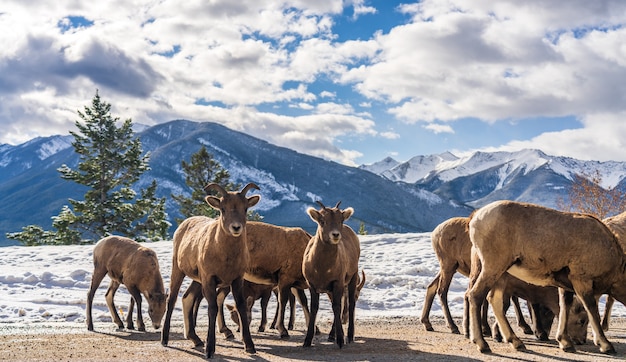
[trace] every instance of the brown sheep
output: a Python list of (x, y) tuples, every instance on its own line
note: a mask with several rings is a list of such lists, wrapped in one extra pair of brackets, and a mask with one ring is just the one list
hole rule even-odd
[[(584, 214), (563, 212), (532, 204), (509, 201), (498, 201), (482, 207), (470, 219), (469, 233), (473, 246), (472, 252), (480, 259), (481, 269), (476, 272), (473, 262), (469, 288), (467, 295), (470, 305), (470, 337), (481, 352), (490, 352), (489, 348), (480, 331), (480, 304), (505, 272), (532, 284), (544, 286), (555, 286), (559, 288), (559, 320), (556, 338), (563, 351), (574, 352), (575, 347), (566, 329), (574, 293), (578, 296), (587, 311), (594, 335), (594, 342), (603, 353), (616, 353), (613, 345), (607, 340), (601, 327), (596, 299), (601, 294), (610, 294), (622, 303), (626, 302), (626, 261), (624, 253), (613, 232), (597, 218)], [(494, 307), (494, 313), (505, 339), (516, 349), (525, 349), (524, 345), (510, 328), (503, 313)]]
[[(218, 288), (231, 288), (242, 322), (242, 335), (246, 353), (256, 353), (250, 332), (246, 311), (246, 302), (243, 296), (243, 276), (249, 261), (246, 227), (246, 219), (247, 209), (259, 203), (260, 195), (246, 197), (246, 193), (252, 188), (259, 189), (257, 185), (251, 183), (245, 186), (241, 192), (228, 192), (214, 182), (205, 187), (205, 191), (217, 190), (223, 197), (206, 196), (205, 200), (212, 207), (220, 211), (220, 217), (216, 220), (202, 216), (190, 217), (181, 223), (174, 234), (172, 267), (170, 283), (170, 294), (168, 299), (166, 315), (160, 342), (166, 347), (168, 343), (171, 317), (183, 279), (187, 276), (200, 284), (203, 296), (208, 300), (209, 323), (205, 353), (207, 358), (211, 358), (215, 352), (215, 328), (218, 311), (217, 298)], [(196, 345), (201, 345), (202, 341), (198, 339), (194, 341)]]
[[(440, 297), (443, 311), (449, 327), (454, 334), (460, 332), (454, 323), (447, 304), (447, 293), (455, 271), (469, 277), (471, 262), (471, 250), (472, 244), (468, 233), (469, 217), (454, 217), (443, 222), (434, 229), (431, 236), (433, 248), (440, 264), (440, 271), (428, 287), (423, 308), (421, 320), (427, 331), (432, 331), (433, 329), (428, 317), (436, 292)], [(540, 340), (547, 340), (549, 331), (554, 315), (558, 314), (558, 292), (556, 288), (533, 286), (509, 275), (506, 276), (501, 284), (505, 298), (500, 308), (508, 309), (509, 300), (513, 300), (518, 324), (526, 334), (534, 334)], [(586, 336), (587, 319), (585, 311), (580, 309), (580, 305), (577, 300), (573, 308), (576, 313), (576, 318), (572, 318), (568, 330), (575, 338), (577, 342), (584, 343)], [(530, 306), (533, 325), (533, 329), (528, 326), (525, 321), (519, 305), (518, 296), (528, 301)], [(497, 339), (498, 335), (490, 333), (487, 318), (487, 302), (483, 306), (481, 322), (484, 335), (491, 335)], [(467, 317), (464, 324), (466, 335), (470, 335)], [(547, 315), (541, 312), (543, 308), (548, 308), (551, 313)], [(496, 331), (497, 324), (493, 324)]]
[(330, 341), (335, 340), (340, 349), (345, 344), (341, 317), (342, 311), (342, 301), (347, 283), (348, 297), (348, 330), (347, 343), (354, 342), (354, 315), (356, 299), (356, 288), (358, 277), (358, 264), (360, 256), (360, 242), (354, 231), (348, 226), (343, 223), (350, 218), (354, 212), (353, 208), (339, 209), (339, 203), (333, 208), (329, 208), (318, 202), (321, 207), (319, 211), (313, 208), (306, 210), (309, 215), (318, 225), (316, 233), (310, 240), (305, 251), (302, 267), (303, 274), (308, 282), (311, 295), (311, 316), (308, 322), (307, 332), (303, 346), (310, 347), (316, 330), (315, 322), (319, 306), (319, 293), (324, 292), (328, 293), (331, 301), (334, 318), (329, 337)]
[[(250, 221), (247, 225), (247, 241), (249, 256), (249, 262), (244, 275), (245, 279), (254, 283), (278, 287), (279, 308), (276, 327), (281, 338), (288, 338), (289, 334), (284, 325), (285, 306), (292, 293), (290, 288), (295, 288), (299, 301), (302, 305), (306, 320), (309, 321), (309, 311), (307, 298), (304, 292), (308, 285), (302, 273), (302, 259), (311, 235), (299, 227), (288, 227), (278, 226), (266, 223)], [(196, 340), (194, 316), (202, 298), (197, 287), (190, 285), (183, 298), (183, 304), (185, 328), (188, 338)], [(232, 331), (224, 324), (223, 302), (229, 291), (228, 287), (220, 290), (218, 297), (218, 314), (217, 321), (220, 332), (228, 338), (232, 338)]]
[(132, 316), (135, 302), (137, 306), (137, 322), (139, 331), (146, 331), (141, 311), (142, 293), (148, 302), (149, 306), (148, 313), (155, 329), (160, 328), (162, 318), (165, 312), (165, 304), (166, 296), (156, 253), (152, 250), (128, 238), (117, 236), (109, 236), (100, 240), (94, 247), (93, 254), (94, 271), (92, 277), (90, 289), (87, 297), (86, 318), (88, 330), (93, 331), (92, 312), (92, 307), (94, 295), (103, 278), (108, 274), (111, 280), (109, 287), (106, 293), (106, 301), (114, 323), (121, 329), (124, 325), (117, 312), (114, 302), (114, 296), (121, 283), (125, 285), (131, 297), (126, 323), (128, 329), (134, 329)]
[[(626, 211), (617, 215), (603, 219), (603, 221), (616, 235), (620, 244), (625, 251), (626, 249)], [(602, 327), (604, 331), (608, 330), (609, 326), (611, 311), (612, 307), (614, 303), (614, 298), (609, 295), (606, 300), (605, 311), (602, 320)]]

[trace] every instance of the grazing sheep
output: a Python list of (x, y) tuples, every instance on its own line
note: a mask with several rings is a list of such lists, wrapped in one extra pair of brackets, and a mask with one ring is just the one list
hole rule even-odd
[(328, 293), (331, 301), (334, 318), (328, 340), (335, 340), (340, 348), (345, 344), (341, 317), (342, 311), (342, 301), (347, 283), (348, 303), (348, 330), (347, 343), (354, 342), (354, 316), (356, 297), (356, 288), (358, 277), (358, 264), (360, 256), (360, 242), (354, 231), (348, 226), (343, 223), (350, 218), (354, 212), (353, 208), (339, 209), (340, 202), (333, 208), (328, 208), (318, 201), (321, 207), (319, 211), (310, 207), (307, 212), (313, 221), (318, 224), (316, 233), (310, 240), (305, 251), (302, 267), (302, 271), (308, 283), (311, 296), (311, 316), (308, 322), (307, 332), (303, 346), (310, 347), (316, 329), (315, 322), (319, 306), (319, 293), (324, 292)]
[[(205, 354), (208, 359), (215, 354), (215, 328), (218, 311), (217, 289), (230, 287), (242, 321), (242, 335), (246, 353), (256, 353), (250, 332), (247, 316), (246, 302), (243, 296), (243, 276), (249, 261), (246, 228), (247, 209), (257, 204), (260, 199), (259, 194), (246, 198), (246, 193), (253, 188), (259, 190), (258, 186), (253, 183), (246, 185), (241, 192), (228, 192), (213, 182), (205, 187), (205, 191), (217, 190), (223, 197), (206, 196), (205, 200), (212, 207), (220, 211), (220, 217), (216, 220), (201, 216), (190, 217), (181, 223), (174, 234), (172, 267), (170, 283), (170, 294), (168, 299), (166, 315), (161, 338), (161, 342), (165, 347), (168, 343), (171, 317), (183, 279), (187, 276), (200, 284), (202, 293), (208, 302), (209, 322)], [(195, 345), (202, 345), (201, 340), (195, 339)]]
[[(459, 334), (459, 330), (454, 322), (450, 312), (447, 300), (448, 291), (454, 275), (457, 271), (468, 278), (470, 272), (471, 258), (471, 242), (466, 230), (470, 218), (462, 217), (454, 217), (443, 222), (434, 229), (431, 235), (432, 246), (439, 261), (440, 266), (440, 270), (433, 280), (427, 288), (424, 306), (422, 312), (421, 321), (427, 331), (434, 331), (429, 319), (429, 315), (435, 295), (439, 295), (445, 318), (452, 333)], [(488, 303), (483, 304), (483, 333), (490, 334), (487, 318)], [(526, 328), (531, 329), (520, 316), (521, 312), (518, 317), (519, 323), (526, 324)], [(519, 310), (517, 302), (515, 311)], [(469, 328), (465, 322), (465, 329)]]
[[(505, 272), (532, 284), (544, 286), (555, 286), (559, 288), (559, 320), (556, 338), (562, 350), (570, 352), (576, 351), (574, 345), (566, 329), (574, 293), (578, 296), (587, 311), (594, 335), (594, 342), (603, 353), (615, 353), (614, 347), (606, 338), (601, 327), (596, 299), (601, 294), (610, 294), (622, 303), (626, 302), (626, 261), (624, 253), (615, 236), (608, 227), (595, 217), (586, 214), (562, 212), (532, 204), (508, 201), (497, 201), (481, 208), (471, 217), (469, 231), (474, 253), (481, 260), (477, 271), (473, 262), (468, 295), (470, 306), (470, 337), (481, 352), (490, 352), (489, 347), (480, 332), (480, 314), (479, 305)], [(510, 328), (503, 313), (494, 307), (494, 313), (505, 339), (516, 349), (525, 349), (524, 345)]]
[[(428, 317), (436, 292), (440, 297), (443, 311), (452, 333), (460, 333), (451, 316), (447, 302), (447, 294), (455, 271), (469, 277), (471, 262), (471, 250), (472, 244), (468, 235), (469, 217), (454, 217), (443, 222), (434, 229), (431, 237), (434, 250), (440, 264), (440, 271), (428, 287), (423, 308), (421, 320), (427, 331), (432, 331), (433, 329)], [(501, 284), (505, 298), (498, 307), (507, 310), (509, 306), (509, 300), (513, 300), (518, 326), (523, 329), (525, 334), (534, 334), (540, 340), (547, 340), (554, 315), (558, 313), (558, 292), (556, 288), (535, 286), (521, 281), (507, 274)], [(574, 323), (574, 321), (587, 321), (586, 314), (580, 315), (580, 304), (576, 302), (572, 309), (578, 312), (568, 327), (569, 334), (576, 335), (576, 341), (585, 341), (587, 324)], [(519, 305), (518, 296), (526, 300), (531, 307), (531, 315), (534, 328), (531, 329), (525, 321)], [(484, 303), (481, 318), (482, 331), (483, 335), (491, 335), (497, 339), (497, 335), (490, 332), (487, 317), (487, 308), (489, 303)], [(464, 319), (465, 335), (469, 335), (468, 317)], [(551, 313), (547, 315), (541, 312), (545, 307), (549, 308)], [(495, 323), (493, 330), (498, 331)]]
[[(276, 326), (281, 338), (289, 338), (288, 330), (284, 325), (285, 306), (292, 293), (291, 289), (295, 288), (298, 299), (302, 306), (307, 322), (309, 318), (309, 311), (307, 298), (304, 292), (308, 285), (302, 273), (302, 259), (311, 235), (299, 227), (288, 227), (278, 226), (266, 223), (250, 221), (247, 225), (247, 240), (249, 259), (244, 278), (254, 283), (268, 285), (272, 287), (276, 286), (278, 290), (279, 301), (278, 305), (279, 309)], [(190, 286), (183, 299), (183, 306), (185, 318), (185, 329), (190, 339), (195, 340), (195, 320), (191, 320), (196, 313), (185, 308), (197, 309), (202, 298), (198, 291)], [(220, 331), (228, 338), (232, 338), (232, 332), (224, 324), (223, 301), (230, 290), (224, 288), (218, 297), (218, 314), (217, 321)]]
[[(626, 249), (626, 211), (617, 215), (603, 219), (603, 221), (616, 235), (620, 244), (625, 251)], [(602, 327), (604, 331), (608, 330), (609, 326), (611, 311), (612, 307), (614, 303), (614, 298), (609, 295), (606, 300), (605, 307), (605, 311), (602, 320)]]
[(93, 254), (94, 271), (92, 277), (90, 289), (87, 297), (86, 318), (88, 330), (93, 332), (92, 307), (94, 295), (103, 278), (108, 274), (111, 280), (109, 287), (106, 293), (106, 302), (114, 322), (120, 328), (125, 328), (114, 304), (114, 296), (121, 283), (125, 285), (131, 297), (126, 323), (128, 329), (134, 329), (132, 316), (135, 302), (137, 306), (137, 318), (138, 330), (145, 331), (145, 327), (141, 311), (142, 293), (148, 302), (149, 306), (148, 312), (155, 330), (160, 328), (162, 318), (165, 311), (165, 302), (166, 296), (156, 253), (152, 250), (128, 238), (117, 236), (109, 236), (100, 240), (94, 247)]
[[(544, 287), (531, 284), (505, 273), (496, 283), (488, 295), (488, 299), (493, 309), (498, 308), (504, 311), (508, 310), (508, 302), (514, 296), (524, 299), (529, 303), (536, 338), (547, 342), (550, 328), (554, 317), (559, 314), (559, 300), (558, 289), (550, 286)], [(585, 310), (579, 300), (575, 297), (570, 309), (567, 327), (566, 329), (573, 342), (577, 344), (584, 344), (586, 341), (588, 323), (589, 319)], [(501, 341), (501, 337), (498, 323), (494, 323), (493, 328), (492, 335), (495, 340)]]

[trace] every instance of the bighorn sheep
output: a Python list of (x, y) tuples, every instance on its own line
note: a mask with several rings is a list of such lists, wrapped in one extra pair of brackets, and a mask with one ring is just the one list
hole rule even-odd
[[(291, 294), (291, 288), (295, 288), (298, 299), (302, 306), (307, 322), (310, 318), (307, 298), (303, 290), (309, 287), (302, 273), (302, 259), (311, 235), (299, 227), (286, 227), (252, 221), (247, 223), (247, 241), (249, 257), (244, 276), (246, 280), (259, 284), (277, 286), (279, 299), (279, 310), (276, 327), (281, 338), (289, 338), (288, 332), (284, 325), (285, 306)], [(195, 328), (194, 310), (197, 309), (202, 298), (197, 287), (192, 284), (185, 293), (183, 300), (183, 307), (185, 319), (185, 330), (189, 339), (196, 341)], [(218, 316), (217, 322), (221, 332), (229, 339), (232, 335), (232, 331), (226, 327), (223, 317), (223, 301), (230, 290), (226, 288), (219, 291), (218, 300)], [(235, 309), (240, 310), (238, 304)]]
[(251, 189), (260, 189), (253, 183), (249, 183), (239, 192), (228, 192), (217, 184), (211, 183), (205, 187), (205, 191), (216, 190), (223, 197), (206, 196), (205, 201), (212, 207), (220, 211), (220, 215), (217, 220), (201, 216), (190, 217), (182, 222), (174, 233), (172, 269), (170, 283), (170, 294), (168, 299), (166, 315), (161, 338), (161, 342), (165, 347), (168, 343), (171, 317), (183, 279), (187, 276), (200, 284), (202, 293), (208, 302), (209, 322), (205, 354), (208, 359), (215, 354), (215, 327), (218, 310), (217, 301), (217, 288), (230, 287), (242, 321), (242, 336), (247, 353), (256, 353), (249, 329), (246, 304), (242, 291), (243, 285), (243, 277), (249, 262), (246, 228), (246, 219), (247, 209), (259, 203), (260, 195), (246, 197), (246, 193)]
[(134, 329), (132, 316), (135, 302), (137, 306), (137, 318), (138, 330), (145, 331), (145, 327), (141, 311), (142, 293), (148, 302), (149, 306), (148, 312), (155, 330), (160, 328), (162, 318), (165, 311), (165, 302), (166, 296), (156, 253), (152, 249), (145, 247), (130, 239), (118, 236), (109, 236), (100, 240), (94, 247), (93, 254), (94, 271), (92, 277), (90, 289), (87, 296), (86, 319), (88, 330), (93, 331), (92, 312), (92, 307), (94, 295), (103, 278), (108, 274), (111, 280), (109, 287), (106, 293), (106, 302), (114, 322), (120, 328), (125, 328), (114, 305), (114, 296), (120, 284), (124, 284), (131, 296), (126, 323), (128, 329)]
[[(622, 248), (626, 250), (626, 212), (610, 217), (603, 219), (603, 222), (615, 233)], [(605, 310), (602, 320), (602, 327), (604, 331), (608, 330), (609, 326), (611, 311), (612, 307), (614, 303), (614, 298), (610, 295), (606, 297)]]
[[(427, 288), (421, 320), (427, 331), (433, 331), (432, 325), (429, 320), (429, 314), (436, 292), (440, 297), (443, 311), (452, 333), (460, 333), (452, 318), (447, 303), (447, 294), (455, 271), (469, 277), (471, 262), (471, 250), (472, 244), (468, 235), (469, 217), (454, 217), (443, 222), (434, 229), (431, 236), (433, 248), (440, 264), (440, 271)], [(504, 303), (496, 307), (506, 310), (509, 306), (509, 300), (513, 300), (519, 328), (523, 329), (525, 334), (534, 334), (540, 340), (547, 340), (551, 323), (554, 315), (558, 314), (558, 292), (556, 288), (550, 287), (539, 287), (524, 282), (507, 274), (500, 286), (504, 295)], [(585, 312), (580, 310), (580, 304), (576, 302), (573, 306), (577, 318), (572, 318), (568, 330), (578, 343), (583, 343), (586, 338), (587, 317)], [(529, 303), (533, 325), (532, 330), (525, 321), (519, 305), (518, 297), (524, 299)], [(494, 333), (490, 333), (487, 318), (487, 302), (483, 306), (481, 322), (483, 333), (498, 338), (495, 333), (497, 324), (494, 324)], [(542, 308), (548, 308), (552, 314), (542, 313)], [(464, 325), (467, 335), (469, 331), (466, 317)]]
[(350, 218), (354, 212), (353, 208), (339, 209), (340, 202), (333, 208), (328, 208), (318, 201), (321, 209), (308, 208), (307, 212), (313, 221), (318, 224), (316, 233), (310, 240), (305, 251), (302, 266), (303, 274), (308, 282), (311, 295), (311, 314), (308, 324), (307, 332), (303, 346), (310, 348), (315, 330), (315, 322), (319, 306), (319, 293), (327, 292), (331, 301), (334, 318), (329, 337), (330, 341), (335, 340), (340, 349), (345, 343), (341, 316), (342, 310), (342, 299), (344, 295), (346, 284), (348, 291), (348, 330), (347, 343), (354, 342), (354, 316), (358, 275), (358, 264), (360, 256), (360, 242), (354, 231), (348, 226), (343, 223)]
[[(481, 352), (490, 352), (489, 347), (482, 336), (479, 323), (480, 315), (479, 305), (505, 272), (532, 284), (546, 286), (551, 285), (559, 288), (559, 320), (556, 338), (563, 351), (576, 351), (573, 343), (566, 330), (573, 293), (577, 295), (587, 311), (594, 335), (594, 342), (603, 353), (616, 353), (613, 345), (607, 340), (601, 327), (596, 299), (601, 294), (610, 294), (622, 303), (626, 302), (626, 261), (623, 250), (611, 230), (598, 219), (586, 214), (563, 212), (532, 204), (509, 201), (497, 201), (483, 207), (471, 216), (469, 231), (474, 253), (480, 260), (481, 271), (476, 271), (474, 262), (467, 296), (470, 304), (470, 337)], [(526, 348), (510, 328), (502, 312), (494, 307), (494, 313), (505, 339), (516, 349)]]

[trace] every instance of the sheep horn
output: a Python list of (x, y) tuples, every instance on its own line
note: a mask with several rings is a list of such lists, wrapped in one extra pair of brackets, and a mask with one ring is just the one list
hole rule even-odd
[(216, 183), (210, 183), (204, 187), (205, 192), (208, 194), (209, 194), (211, 190), (214, 190), (222, 194), (222, 195), (226, 195), (227, 193), (227, 191), (220, 185)]
[(248, 191), (253, 188), (259, 190), (260, 190), (259, 186), (258, 186), (254, 183), (248, 183), (243, 189), (240, 193), (241, 195), (245, 196)]
[(321, 207), (322, 209), (326, 209), (326, 207), (321, 201), (317, 200), (316, 203), (318, 203)]
[(341, 203), (341, 201), (338, 201), (338, 202), (335, 207), (335, 208), (339, 208), (339, 206)]

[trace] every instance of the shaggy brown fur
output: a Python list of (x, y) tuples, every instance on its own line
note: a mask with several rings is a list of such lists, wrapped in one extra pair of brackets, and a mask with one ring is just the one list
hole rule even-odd
[[(246, 352), (256, 353), (249, 329), (248, 319), (246, 313), (246, 302), (242, 295), (243, 277), (249, 262), (246, 228), (246, 215), (248, 209), (258, 203), (260, 195), (246, 197), (246, 192), (252, 188), (259, 189), (255, 184), (250, 183), (240, 192), (228, 192), (216, 184), (211, 184), (204, 188), (207, 192), (215, 188), (223, 197), (206, 196), (205, 200), (212, 207), (220, 211), (220, 217), (216, 220), (201, 216), (192, 217), (183, 221), (174, 233), (172, 269), (170, 283), (170, 293), (161, 341), (164, 346), (168, 344), (171, 317), (183, 279), (187, 276), (200, 284), (203, 296), (208, 300), (209, 324), (205, 354), (207, 358), (211, 358), (215, 351), (215, 328), (218, 309), (217, 302), (217, 289), (229, 287), (232, 291), (242, 322), (242, 335)], [(202, 341), (195, 335), (194, 345), (201, 345)]]
[(306, 211), (309, 215), (318, 225), (316, 233), (310, 240), (305, 251), (302, 270), (310, 288), (311, 298), (311, 315), (304, 343), (305, 348), (311, 346), (312, 341), (315, 330), (315, 321), (319, 306), (319, 293), (328, 292), (331, 301), (334, 319), (329, 336), (329, 340), (335, 340), (340, 349), (345, 344), (341, 317), (342, 311), (342, 300), (347, 284), (348, 296), (348, 331), (347, 342), (351, 343), (354, 339), (354, 313), (356, 298), (356, 288), (358, 277), (358, 264), (360, 256), (360, 243), (358, 237), (350, 227), (343, 223), (352, 216), (354, 211), (351, 207), (341, 211), (338, 207), (339, 203), (333, 208), (328, 208), (319, 202), (322, 208), (318, 211), (311, 207)]
[[(508, 201), (498, 201), (483, 207), (476, 212), (470, 221), (469, 231), (474, 250), (482, 265), (482, 269), (476, 273), (473, 266), (470, 282), (470, 288), (467, 294), (470, 302), (470, 337), (481, 352), (490, 352), (489, 348), (482, 335), (479, 322), (480, 316), (479, 305), (503, 273), (507, 272), (527, 282), (537, 285), (559, 287), (560, 312), (556, 338), (564, 351), (575, 351), (574, 345), (566, 330), (574, 291), (587, 311), (594, 334), (594, 341), (603, 353), (615, 353), (615, 349), (605, 336), (600, 325), (596, 296), (603, 294), (611, 294), (622, 303), (626, 302), (626, 260), (622, 249), (612, 231), (598, 219), (589, 215), (562, 212), (532, 204)], [(506, 319), (501, 313), (495, 313), (504, 337), (517, 349), (525, 348), (520, 339), (504, 324)]]
[[(453, 333), (460, 333), (451, 316), (447, 302), (447, 295), (454, 273), (458, 270), (462, 275), (469, 276), (471, 264), (471, 243), (468, 231), (470, 218), (464, 217), (454, 217), (443, 222), (434, 229), (431, 236), (433, 248), (440, 264), (440, 271), (427, 288), (421, 320), (427, 330), (432, 331), (432, 325), (429, 320), (429, 314), (435, 295), (439, 294), (443, 311), (449, 327)], [(506, 311), (510, 305), (509, 300), (513, 299), (518, 325), (527, 334), (534, 334), (540, 340), (547, 340), (554, 315), (558, 315), (558, 290), (553, 287), (541, 287), (526, 283), (505, 273), (502, 281), (494, 290), (501, 288), (503, 300), (497, 300), (498, 306)], [(572, 308), (574, 315), (568, 326), (568, 331), (578, 343), (583, 343), (586, 338), (588, 318), (577, 299)], [(481, 323), (484, 334), (490, 334), (498, 340), (499, 330), (494, 322), (493, 330), (491, 334), (487, 320), (487, 311), (488, 303), (483, 304)], [(519, 305), (518, 296), (526, 300), (531, 307), (533, 329), (525, 321)], [(464, 322), (466, 336), (469, 332), (466, 318)], [(549, 309), (550, 313), (544, 313), (545, 308)]]
[(165, 311), (165, 303), (166, 295), (156, 253), (152, 249), (145, 247), (130, 239), (118, 236), (111, 236), (101, 239), (95, 246), (93, 252), (94, 271), (92, 277), (90, 289), (87, 297), (86, 318), (88, 330), (93, 331), (92, 312), (92, 307), (94, 295), (103, 278), (108, 274), (111, 280), (109, 287), (106, 293), (106, 302), (114, 322), (120, 328), (125, 328), (114, 304), (114, 296), (121, 283), (125, 286), (132, 297), (130, 301), (126, 323), (127, 329), (134, 329), (132, 316), (135, 302), (137, 306), (137, 318), (138, 330), (145, 331), (145, 326), (141, 311), (142, 293), (148, 302), (149, 306), (148, 313), (155, 329), (160, 328), (162, 318)]

